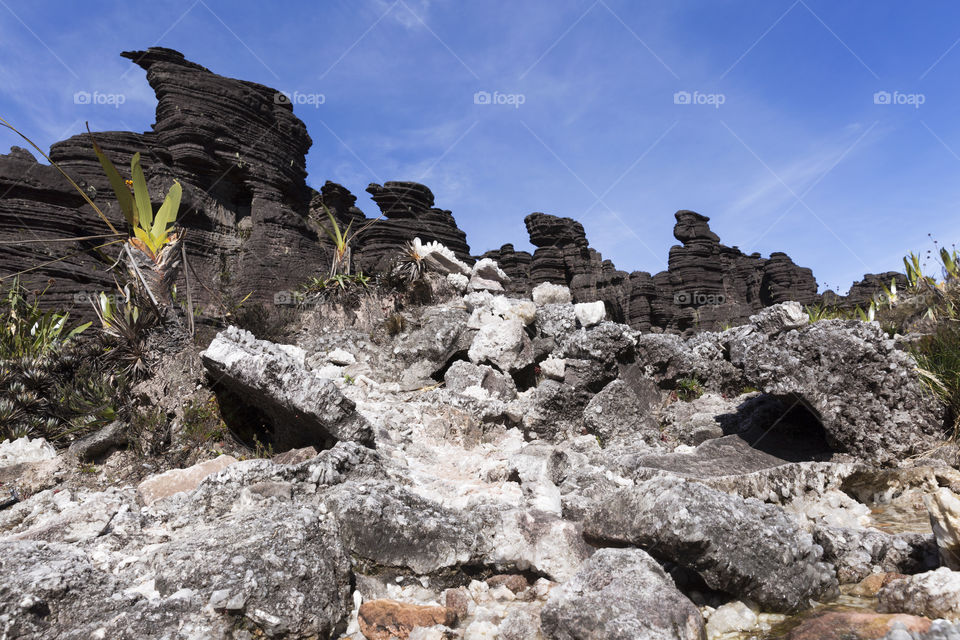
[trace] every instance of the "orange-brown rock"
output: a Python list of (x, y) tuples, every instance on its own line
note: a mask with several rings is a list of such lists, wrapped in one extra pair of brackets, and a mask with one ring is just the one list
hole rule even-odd
[(445, 602), (447, 609), (453, 613), (460, 620), (465, 619), (469, 612), (469, 608), (472, 598), (467, 588), (462, 586), (452, 589), (448, 589), (445, 593)]
[(895, 580), (901, 579), (907, 577), (903, 574), (897, 573), (875, 573), (865, 578), (848, 591), (849, 595), (864, 597), (872, 597), (876, 596), (880, 589)]
[(523, 575), (517, 574), (498, 574), (486, 579), (487, 584), (492, 588), (500, 586), (505, 586), (514, 593), (519, 593), (530, 587), (528, 580)]
[(453, 626), (456, 622), (455, 614), (446, 607), (417, 605), (386, 599), (379, 599), (363, 603), (357, 613), (361, 632), (369, 640), (390, 640), (394, 638), (406, 640), (414, 628), (441, 625)]
[(792, 630), (788, 636), (788, 640), (872, 640), (883, 638), (891, 629), (894, 624), (898, 622), (904, 625), (909, 632), (924, 632), (929, 629), (931, 622), (928, 618), (902, 614), (880, 614), (867, 611), (828, 611), (823, 613), (813, 615)]
[(318, 451), (312, 446), (307, 447), (292, 449), (276, 455), (271, 459), (275, 464), (295, 465), (312, 459), (318, 455)]

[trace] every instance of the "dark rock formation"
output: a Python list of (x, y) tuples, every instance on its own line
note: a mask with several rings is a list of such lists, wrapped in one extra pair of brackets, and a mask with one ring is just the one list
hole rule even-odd
[[(276, 291), (294, 289), (304, 278), (329, 264), (330, 251), (307, 221), (312, 192), (305, 184), (305, 154), (312, 143), (303, 124), (293, 113), (290, 104), (276, 98), (279, 92), (266, 86), (220, 76), (186, 59), (176, 51), (155, 47), (146, 51), (123, 53), (144, 69), (158, 99), (156, 122), (149, 133), (100, 132), (95, 137), (122, 174), (127, 173), (131, 156), (139, 150), (155, 208), (175, 179), (184, 187), (179, 221), (186, 230), (187, 253), (195, 273), (193, 293), (200, 303), (218, 303), (221, 295), (242, 297), (252, 292), (251, 300), (272, 301)], [(85, 236), (109, 231), (56, 170), (36, 163), (21, 149), (0, 158), (0, 189), (11, 189), (0, 201), (0, 240)], [(113, 279), (101, 269), (110, 264), (108, 255), (99, 260), (87, 252), (30, 272), (28, 282), (54, 281), (47, 304), (71, 304), (75, 293), (112, 289)], [(85, 133), (53, 145), (49, 155), (83, 187), (119, 229), (124, 224), (111, 189), (92, 150), (90, 138)], [(91, 247), (98, 242), (22, 245), (0, 256), (0, 272), (6, 274)], [(78, 308), (89, 313), (89, 304)]]
[(500, 249), (486, 252), (480, 258), (490, 258), (496, 260), (501, 269), (511, 278), (505, 286), (507, 293), (515, 295), (529, 295), (531, 291), (530, 280), (530, 266), (533, 258), (528, 252), (515, 250), (513, 244), (504, 244)]
[(515, 251), (511, 244), (483, 255), (497, 260), (512, 279), (511, 292), (524, 293), (541, 282), (568, 285), (576, 302), (603, 300), (610, 318), (644, 331), (656, 328), (675, 331), (718, 328), (723, 323), (740, 323), (765, 306), (789, 300), (810, 304), (818, 300), (816, 283), (811, 270), (796, 266), (785, 253), (775, 252), (766, 260), (758, 254), (745, 255), (737, 247), (725, 247), (709, 227), (709, 217), (684, 209), (676, 213), (675, 237), (683, 243), (670, 249), (667, 271), (654, 275), (644, 272), (624, 273), (590, 247), (581, 224), (571, 219), (534, 212), (525, 219), (531, 243), (538, 247), (533, 255)]
[[(306, 186), (305, 155), (312, 144), (305, 127), (279, 92), (263, 85), (219, 76), (170, 49), (156, 47), (122, 54), (143, 68), (157, 96), (156, 123), (148, 133), (100, 132), (96, 138), (123, 173), (133, 153), (141, 151), (150, 191), (159, 200), (175, 179), (185, 187), (179, 223), (186, 229), (186, 247), (195, 276), (194, 297), (216, 309), (251, 294), (252, 301), (271, 302), (277, 292), (293, 290), (311, 275), (325, 272), (331, 261), (331, 245), (316, 224), (328, 224), (325, 205), (342, 226), (358, 231), (373, 219), (356, 207), (356, 197), (340, 185), (328, 181), (318, 193)], [(482, 256), (495, 259), (508, 276), (507, 293), (526, 295), (540, 282), (569, 285), (575, 302), (603, 301), (609, 318), (640, 330), (693, 331), (740, 323), (763, 307), (792, 299), (806, 305), (820, 300), (811, 270), (796, 266), (786, 254), (775, 252), (767, 259), (721, 244), (705, 216), (685, 210), (676, 212), (675, 236), (682, 244), (670, 249), (668, 270), (655, 274), (621, 271), (589, 246), (582, 224), (574, 220), (534, 212), (524, 219), (535, 253), (518, 251), (509, 243)], [(104, 272), (116, 247), (98, 256), (92, 249), (103, 240), (53, 243), (49, 240), (98, 234), (108, 230), (54, 168), (36, 163), (26, 151), (15, 148), (0, 161), (0, 241), (28, 240), (32, 242), (10, 246), (0, 256), (0, 274), (6, 275), (50, 262), (24, 276), (29, 284), (39, 288), (52, 279), (46, 304), (71, 307), (77, 293), (93, 293), (112, 288), (113, 276)], [(436, 208), (430, 188), (414, 182), (388, 182), (367, 187), (383, 216), (360, 233), (353, 244), (354, 269), (374, 272), (386, 268), (412, 238), (443, 243), (465, 262), (473, 262), (464, 232), (459, 229), (450, 211)], [(82, 185), (118, 228), (123, 220), (86, 134), (54, 144), (49, 155)], [(860, 304), (895, 274), (868, 275), (837, 303)], [(89, 305), (80, 304), (81, 313), (90, 314)]]
[(895, 282), (899, 291), (905, 290), (909, 284), (904, 273), (890, 271), (879, 274), (865, 274), (862, 280), (854, 282), (851, 286), (846, 296), (838, 296), (832, 291), (825, 291), (822, 297), (825, 304), (851, 308), (858, 306), (866, 307), (876, 294), (891, 286), (891, 282)]
[[(75, 293), (91, 290), (107, 290), (113, 287), (112, 277), (88, 251), (107, 240), (98, 239), (68, 243), (51, 241), (65, 238), (86, 236), (109, 232), (106, 227), (84, 203), (83, 198), (68, 184), (54, 167), (38, 163), (27, 150), (14, 146), (9, 155), (0, 155), (0, 242), (4, 243), (0, 255), (0, 275), (7, 276), (49, 262), (45, 267), (23, 274), (21, 281), (36, 289), (48, 288), (43, 301), (59, 308), (73, 308)], [(78, 307), (92, 313), (88, 304), (84, 303)], [(50, 262), (66, 256), (72, 256), (56, 262)]]
[(355, 258), (358, 267), (368, 272), (386, 269), (407, 242), (418, 236), (422, 242), (438, 241), (455, 253), (459, 259), (473, 263), (465, 233), (458, 228), (451, 212), (434, 207), (434, 195), (426, 186), (413, 182), (388, 182), (383, 185), (370, 184), (367, 189), (380, 209), (384, 218), (370, 226), (359, 240), (360, 246)]

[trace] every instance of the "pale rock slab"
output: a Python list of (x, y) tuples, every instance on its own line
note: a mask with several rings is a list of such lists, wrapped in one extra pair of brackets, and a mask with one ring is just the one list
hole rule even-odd
[(149, 505), (159, 500), (181, 492), (193, 491), (207, 477), (224, 469), (232, 464), (236, 463), (237, 459), (228, 455), (223, 455), (208, 461), (200, 463), (184, 469), (173, 469), (166, 472), (149, 477), (139, 484), (137, 488), (138, 495), (145, 505)]

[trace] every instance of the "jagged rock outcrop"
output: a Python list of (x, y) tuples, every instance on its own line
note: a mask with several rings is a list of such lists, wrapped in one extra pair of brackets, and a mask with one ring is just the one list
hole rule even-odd
[(758, 333), (734, 335), (728, 343), (732, 362), (742, 367), (746, 381), (764, 392), (802, 406), (812, 413), (823, 426), (828, 441), (833, 449), (844, 451), (881, 463), (893, 464), (909, 456), (930, 452), (943, 437), (943, 407), (926, 392), (914, 371), (915, 363), (912, 357), (899, 349), (877, 324), (857, 321), (825, 320), (766, 338)]
[[(198, 303), (219, 303), (219, 295), (243, 297), (250, 292), (252, 301), (273, 301), (276, 291), (295, 289), (309, 275), (329, 265), (330, 251), (307, 221), (312, 191), (305, 183), (305, 156), (312, 143), (304, 125), (276, 90), (259, 84), (220, 76), (169, 49), (157, 47), (122, 54), (147, 71), (147, 79), (157, 96), (156, 122), (148, 133), (101, 132), (94, 135), (118, 169), (126, 174), (132, 155), (139, 150), (155, 208), (175, 179), (184, 186), (179, 221), (186, 230), (186, 247), (193, 271), (193, 293)], [(22, 151), (0, 157), (0, 189), (26, 175), (26, 182), (1, 200), (0, 241), (32, 236), (29, 229), (45, 239), (106, 233), (108, 229), (53, 168), (33, 164)], [(83, 133), (51, 146), (50, 156), (82, 186), (119, 229), (124, 222), (108, 182), (94, 154), (89, 137)], [(101, 262), (88, 253), (31, 272), (29, 282), (54, 279), (47, 304), (65, 303), (89, 314), (89, 304), (72, 305), (74, 293), (112, 289), (112, 278), (102, 270), (111, 262)], [(98, 242), (24, 245), (0, 257), (0, 270), (6, 274), (99, 244)]]
[(385, 270), (398, 255), (406, 243), (418, 236), (423, 242), (436, 241), (453, 251), (458, 259), (473, 263), (465, 233), (458, 228), (451, 212), (434, 207), (434, 195), (427, 186), (413, 182), (388, 181), (384, 185), (370, 184), (367, 191), (380, 209), (383, 218), (368, 228), (359, 239), (355, 260), (359, 268), (369, 272)]
[(654, 275), (639, 271), (627, 274), (590, 247), (582, 225), (575, 220), (538, 213), (530, 214), (525, 220), (531, 243), (537, 247), (533, 255), (515, 249), (509, 244), (483, 255), (499, 261), (512, 280), (508, 291), (527, 294), (531, 288), (544, 282), (569, 286), (576, 302), (603, 301), (610, 318), (642, 331), (657, 330), (684, 331), (716, 328), (725, 323), (741, 323), (765, 306), (791, 300), (810, 305), (818, 300), (817, 286), (811, 270), (799, 267), (783, 252), (775, 252), (766, 260), (758, 254), (745, 255), (736, 247), (726, 247), (709, 227), (709, 218), (692, 211), (683, 210), (676, 213), (675, 237), (683, 243), (670, 249), (667, 270)]
[[(830, 428), (839, 433), (905, 431), (928, 417), (923, 405), (897, 405), (897, 393), (916, 393), (899, 375), (909, 357), (838, 321), (808, 324), (797, 302), (766, 308), (741, 327), (689, 336), (637, 333), (624, 324), (579, 317), (566, 286), (546, 285), (529, 301), (481, 291), (444, 297), (430, 306), (408, 305), (391, 331), (371, 329), (397, 312), (381, 306), (347, 327), (324, 307), (290, 346), (261, 341), (233, 327), (221, 332), (203, 355), (211, 378), (164, 372), (171, 394), (218, 394), (223, 423), (239, 438), (237, 413), (273, 430), (274, 440), (314, 444), (267, 460), (216, 454), (232, 441), (170, 410), (170, 454), (194, 447), (198, 464), (176, 471), (126, 450), (111, 452), (94, 479), (67, 451), (56, 456), (42, 443), (0, 444), (0, 482), (43, 474), (43, 482), (17, 482), (14, 502), (0, 502), (0, 635), (87, 637), (102, 628), (109, 637), (186, 634), (226, 638), (232, 628), (267, 637), (363, 638), (363, 628), (390, 627), (412, 605), (433, 607), (432, 628), (409, 633), (412, 637), (521, 638), (622, 637), (702, 637), (700, 610), (716, 629), (733, 623), (759, 627), (772, 611), (793, 612), (832, 598), (837, 583), (855, 581), (874, 571), (922, 572), (937, 553), (934, 537), (911, 512), (904, 534), (869, 529), (891, 521), (877, 502), (910, 488), (930, 492), (960, 476), (946, 466), (869, 468), (887, 459), (870, 447), (809, 451), (806, 444)], [(756, 360), (756, 367), (811, 399), (806, 424), (790, 416), (786, 390), (716, 393), (724, 381), (744, 384), (756, 375), (744, 364)], [(843, 366), (875, 378), (885, 390), (869, 393), (861, 379), (811, 349), (809, 341), (835, 350)], [(942, 604), (955, 595), (924, 579), (910, 599)], [(726, 609), (712, 609), (732, 596), (750, 602), (751, 611)], [(698, 370), (707, 393), (695, 399), (696, 386), (677, 383)], [(425, 282), (443, 292), (448, 277), (430, 271)], [(400, 602), (378, 618), (370, 602)], [(884, 437), (898, 447), (922, 430)]]
[(201, 356), (205, 366), (214, 379), (214, 388), (228, 390), (247, 413), (263, 415), (268, 423), (270, 442), (280, 451), (309, 446), (328, 448), (340, 441), (354, 441), (364, 444), (373, 443), (372, 427), (355, 409), (354, 403), (343, 396), (332, 382), (310, 368), (305, 361), (305, 352), (297, 347), (277, 345), (257, 339), (246, 331), (231, 326), (215, 338)]

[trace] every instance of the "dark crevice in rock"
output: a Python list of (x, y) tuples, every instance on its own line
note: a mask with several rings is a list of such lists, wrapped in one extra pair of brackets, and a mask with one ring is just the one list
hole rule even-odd
[(270, 417), (255, 405), (245, 401), (238, 394), (231, 391), (222, 385), (214, 385), (213, 389), (216, 396), (224, 423), (235, 437), (246, 446), (255, 449), (257, 442), (264, 446), (274, 447), (276, 443), (272, 433)]
[(716, 607), (736, 599), (734, 595), (724, 591), (711, 588), (697, 572), (672, 562), (662, 560), (651, 552), (651, 556), (660, 563), (673, 580), (678, 590), (699, 606), (707, 605)]
[(842, 449), (831, 445), (823, 425), (817, 415), (798, 400), (791, 397), (779, 398), (772, 396), (760, 396), (760, 399), (771, 400), (780, 405), (773, 413), (767, 413), (766, 420), (757, 420), (754, 416), (750, 429), (739, 434), (750, 446), (758, 450), (790, 462), (797, 462), (828, 459), (833, 453), (841, 453)]
[(457, 361), (469, 361), (467, 350), (458, 350), (451, 355), (443, 364), (443, 365), (431, 374), (431, 378), (439, 382), (443, 382), (447, 372)]
[(523, 392), (537, 386), (540, 377), (539, 370), (539, 363), (532, 363), (516, 371), (511, 374), (518, 392)]

